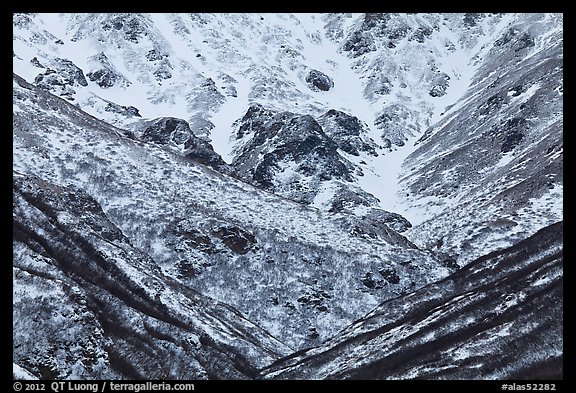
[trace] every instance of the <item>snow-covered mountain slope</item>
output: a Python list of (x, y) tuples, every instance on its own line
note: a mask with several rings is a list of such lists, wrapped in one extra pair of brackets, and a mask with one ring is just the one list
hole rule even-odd
[[(238, 372), (246, 377), (283, 352), (318, 345), (384, 301), (389, 301), (443, 278), (482, 255), (513, 245), (563, 218), (563, 14), (254, 14), (13, 14), (14, 173), (47, 185), (51, 191), (72, 187), (100, 206), (108, 221), (144, 259), (157, 268), (154, 278), (230, 305), (242, 321), (248, 320), (278, 339), (280, 351), (256, 362), (258, 349), (244, 355), (247, 371), (225, 361), (224, 379)], [(74, 367), (76, 352), (62, 375), (75, 375)], [(246, 337), (227, 336), (238, 350)], [(140, 266), (136, 261), (119, 259), (117, 264)], [(202, 375), (214, 378), (209, 365)], [(98, 372), (108, 372), (104, 361)], [(108, 357), (105, 346), (97, 353)]]
[(401, 181), (406, 188), (407, 206), (415, 212), (422, 212), (421, 223), (410, 230), (410, 238), (422, 247), (441, 250), (455, 256), (461, 264), (483, 255), (488, 251), (511, 245), (552, 223), (563, 219), (563, 38), (561, 16), (531, 15), (523, 19), (514, 20), (485, 52), (485, 57), (480, 59), (469, 89), (463, 97), (444, 113), (440, 120), (427, 130), (417, 143), (417, 148), (404, 160)]
[(277, 362), (263, 371), (263, 378), (298, 379), (525, 379), (563, 379), (563, 268), (563, 222), (544, 228), (531, 237), (511, 247), (477, 259), (447, 278), (404, 296), (385, 302), (341, 333), (319, 346), (290, 356)]
[[(437, 248), (464, 263), (491, 249), (506, 246), (561, 217), (561, 146), (563, 15), (559, 14), (53, 14), (14, 15), (14, 69), (29, 82), (33, 81), (80, 106), (83, 110), (113, 124), (138, 130), (142, 122), (170, 116), (186, 120), (193, 134), (207, 139), (226, 162), (236, 164), (230, 172), (267, 190), (327, 210), (344, 210), (365, 216), (372, 207), (401, 214), (415, 226), (437, 215), (442, 216), (411, 231), (418, 246)], [(303, 159), (301, 154), (286, 154), (286, 132), (265, 137), (244, 122), (258, 105), (279, 117), (268, 126), (289, 129), (296, 118), (308, 118), (307, 125), (318, 123), (321, 137), (315, 147), (332, 152), (327, 160), (318, 159), (317, 149)], [(487, 190), (502, 192), (516, 186), (517, 178), (506, 174), (517, 171), (525, 155), (530, 155), (530, 172), (554, 177), (555, 189), (527, 191), (513, 206), (503, 207)], [(343, 140), (341, 123), (335, 122), (334, 113), (354, 119)], [(540, 150), (554, 149), (555, 168), (545, 169), (549, 163)], [(465, 226), (454, 239), (448, 230), (454, 226)], [(519, 224), (492, 226), (491, 222), (502, 219)], [(413, 145), (426, 132), (426, 140)], [(548, 205), (551, 214), (539, 208)]]
[(360, 219), (352, 215), (325, 213), (262, 191), (189, 160), (165, 146), (133, 140), (121, 131), (84, 113), (73, 105), (14, 76), (14, 169), (19, 173), (35, 175), (46, 181), (64, 186), (73, 185), (83, 189), (97, 200), (106, 214), (136, 248), (150, 255), (166, 275), (205, 294), (235, 306), (245, 315), (293, 348), (319, 342), (335, 333), (382, 301), (446, 276), (450, 270), (431, 253), (419, 250), (406, 239), (376, 217)]
[(82, 190), (72, 186), (62, 187), (33, 176), (16, 174), (14, 178), (14, 252), (13, 271), (14, 287), (13, 362), (41, 379), (98, 379), (135, 378), (155, 379), (166, 378), (200, 379), (211, 378), (238, 379), (254, 378), (257, 369), (290, 352), (288, 348), (229, 306), (206, 297), (163, 274), (158, 264), (146, 254), (133, 247), (128, 239), (108, 220), (97, 202)]

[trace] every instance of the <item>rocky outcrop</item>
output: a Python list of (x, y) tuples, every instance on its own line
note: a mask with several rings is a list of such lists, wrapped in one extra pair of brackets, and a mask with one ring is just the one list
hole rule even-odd
[(322, 72), (314, 69), (308, 72), (305, 79), (311, 89), (315, 91), (327, 91), (334, 87), (334, 82), (329, 76)]
[(343, 45), (343, 50), (351, 53), (355, 58), (377, 50), (377, 45), (374, 38), (377, 37), (385, 31), (389, 20), (391, 19), (390, 14), (366, 13), (363, 18), (361, 23), (350, 35)]
[(534, 38), (527, 32), (522, 32), (515, 28), (511, 28), (506, 31), (499, 39), (494, 42), (494, 46), (509, 46), (513, 48), (514, 52), (517, 52), (530, 47), (533, 47), (535, 44)]
[(242, 119), (237, 134), (238, 136), (250, 135), (250, 140), (245, 143), (233, 163), (239, 177), (257, 186), (305, 203), (311, 203), (318, 190), (316, 185), (320, 182), (335, 179), (352, 181), (353, 165), (338, 154), (338, 145), (325, 133), (320, 125), (313, 117), (289, 112), (274, 113), (265, 109), (258, 104), (250, 108)]
[[(231, 165), (237, 170), (233, 173), (240, 178), (259, 187), (304, 204), (312, 204), (329, 212), (356, 214), (355, 209), (359, 207), (366, 208), (379, 206), (379, 200), (369, 193), (356, 186), (352, 183), (355, 176), (363, 176), (361, 168), (344, 158), (339, 149), (354, 156), (365, 154), (377, 156), (379, 147), (368, 135), (368, 126), (357, 118), (344, 112), (332, 109), (319, 117), (317, 121), (310, 116), (304, 116), (289, 112), (276, 113), (259, 105), (252, 105), (238, 124), (237, 138), (244, 141), (242, 149)], [(361, 215), (364, 221), (376, 223), (380, 227), (377, 232), (389, 240), (395, 237), (396, 230), (404, 231), (412, 225), (400, 215), (379, 209), (371, 209), (368, 215)], [(358, 229), (357, 234), (378, 237), (373, 230)]]
[(433, 97), (440, 97), (445, 95), (446, 91), (449, 86), (450, 77), (445, 73), (438, 73), (434, 78), (432, 82), (432, 86), (429, 91), (429, 95)]
[(194, 136), (186, 141), (184, 144), (184, 156), (194, 161), (211, 167), (222, 173), (231, 174), (230, 167), (223, 160), (219, 154), (215, 152), (211, 144), (203, 139)]
[(172, 77), (172, 71), (173, 67), (169, 60), (169, 55), (158, 48), (150, 49), (146, 54), (146, 59), (155, 65), (155, 69), (152, 74), (155, 75), (158, 81), (161, 81)]
[[(40, 87), (53, 92), (56, 94), (73, 100), (73, 95), (76, 93), (73, 87), (87, 86), (87, 82), (81, 69), (68, 59), (57, 58), (49, 63), (49, 66), (44, 73), (38, 74), (35, 79), (35, 83)], [(41, 65), (36, 57), (31, 61), (37, 60), (33, 63), (37, 66), (41, 66)]]
[(213, 235), (222, 240), (225, 246), (237, 254), (243, 255), (256, 248), (257, 242), (253, 234), (238, 226), (223, 226), (215, 229), (212, 233)]
[(466, 13), (463, 18), (463, 22), (466, 27), (468, 28), (473, 27), (477, 25), (479, 20), (481, 20), (484, 16), (484, 14), (478, 13)]
[(108, 14), (101, 22), (101, 27), (104, 32), (115, 31), (119, 33), (126, 40), (137, 44), (141, 38), (146, 35), (147, 25), (142, 17), (138, 15), (129, 13), (120, 13), (118, 14)]
[(127, 78), (123, 76), (109, 60), (105, 53), (102, 52), (89, 58), (89, 62), (91, 65), (92, 70), (86, 74), (90, 81), (96, 83), (102, 88), (110, 88), (117, 85), (124, 87), (128, 87), (131, 83)]
[(376, 208), (374, 208), (369, 210), (365, 217), (371, 220), (384, 223), (389, 227), (400, 233), (404, 232), (412, 227), (411, 223), (405, 218), (402, 215), (395, 213)]
[(374, 156), (378, 156), (377, 149), (379, 146), (367, 136), (368, 127), (356, 117), (341, 111), (331, 109), (318, 118), (318, 122), (322, 127), (325, 133), (336, 143), (339, 148), (345, 152), (359, 157), (361, 151)]
[(162, 145), (170, 145), (181, 146), (184, 156), (194, 161), (211, 167), (225, 173), (229, 172), (227, 165), (222, 159), (220, 155), (216, 153), (210, 143), (196, 136), (192, 131), (188, 122), (182, 119), (170, 117), (163, 117), (141, 123), (136, 127), (136, 134), (142, 140), (155, 143)]
[(433, 31), (431, 28), (427, 27), (420, 26), (415, 30), (414, 31), (409, 38), (409, 40), (413, 40), (417, 42), (418, 43), (424, 43), (425, 40), (430, 37)]
[(77, 92), (71, 87), (72, 84), (62, 76), (55, 71), (51, 69), (47, 69), (44, 73), (37, 75), (34, 82), (40, 87), (55, 92), (55, 94), (65, 97), (73, 99), (73, 95)]
[(104, 109), (104, 111), (120, 114), (128, 118), (135, 117), (142, 117), (139, 112), (139, 111), (136, 107), (132, 106), (127, 106), (116, 104), (117, 103), (108, 102), (108, 103)]
[(82, 70), (71, 61), (67, 59), (57, 58), (50, 64), (53, 65), (57, 72), (64, 77), (66, 81), (70, 82), (71, 86), (76, 84), (83, 87), (87, 86), (87, 82), (85, 78)]
[(387, 106), (381, 111), (379, 116), (375, 119), (374, 124), (377, 128), (382, 129), (382, 138), (386, 143), (385, 147), (389, 147), (393, 144), (400, 147), (404, 146), (409, 136), (416, 135), (416, 130), (414, 124), (414, 115), (408, 108), (401, 104), (392, 104)]
[(181, 145), (188, 141), (189, 139), (194, 137), (194, 135), (186, 121), (181, 119), (169, 117), (162, 117), (143, 123), (139, 128), (140, 138), (145, 141), (153, 142), (164, 145), (166, 144), (173, 143), (177, 145)]

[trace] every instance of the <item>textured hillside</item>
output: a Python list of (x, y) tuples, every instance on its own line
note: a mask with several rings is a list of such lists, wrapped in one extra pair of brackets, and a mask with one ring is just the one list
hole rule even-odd
[(563, 170), (563, 46), (561, 18), (537, 15), (517, 21), (492, 43), (472, 81), (472, 85), (463, 98), (446, 111), (439, 122), (425, 131), (417, 143), (417, 148), (404, 161), (401, 181), (407, 188), (406, 193), (409, 204), (413, 209), (426, 211), (423, 222), (414, 228), (409, 237), (420, 246), (451, 253), (461, 264), (492, 250), (514, 244), (542, 227), (562, 219)]
[(562, 272), (563, 254), (563, 223), (557, 223), (543, 229), (533, 236), (509, 248), (475, 260), (447, 278), (404, 296), (386, 302), (319, 347), (304, 351), (277, 362), (264, 371), (263, 378), (351, 379), (563, 379), (563, 330), (562, 326), (563, 284)]
[(63, 188), (34, 177), (16, 174), (14, 180), (14, 265), (14, 361), (42, 379), (84, 378), (113, 379), (122, 377), (158, 379), (165, 378), (200, 379), (209, 378), (242, 379), (254, 377), (256, 365), (263, 366), (280, 355), (288, 353), (289, 349), (227, 305), (208, 298), (164, 275), (154, 260), (134, 247), (106, 217), (97, 202), (83, 191), (71, 186)]
[(151, 256), (162, 271), (179, 282), (234, 306), (254, 321), (294, 348), (329, 337), (383, 300), (447, 275), (449, 271), (433, 254), (416, 249), (408, 240), (379, 220), (362, 220), (346, 214), (328, 214), (266, 193), (210, 169), (159, 145), (135, 141), (117, 129), (93, 118), (65, 101), (14, 77), (14, 170), (20, 173), (33, 174), (49, 182), (80, 187), (97, 200), (106, 214), (136, 248)]
[(14, 373), (29, 378), (421, 378), (505, 378), (528, 377), (557, 378), (562, 375), (561, 254), (563, 210), (563, 15), (546, 13), (394, 14), (41, 14), (13, 14)]
[[(209, 149), (196, 154), (203, 162), (267, 190), (325, 210), (352, 212), (361, 217), (384, 213), (369, 213), (374, 208), (403, 215), (414, 226), (411, 237), (421, 247), (437, 249), (462, 264), (497, 247), (504, 247), (561, 218), (562, 171), (563, 15), (557, 14), (88, 14), (14, 15), (14, 66), (20, 76), (75, 103), (87, 112), (116, 125), (134, 130), (136, 136), (156, 118), (176, 117), (187, 121), (191, 133), (208, 140), (230, 169)], [(187, 152), (186, 139), (169, 140), (176, 150)]]

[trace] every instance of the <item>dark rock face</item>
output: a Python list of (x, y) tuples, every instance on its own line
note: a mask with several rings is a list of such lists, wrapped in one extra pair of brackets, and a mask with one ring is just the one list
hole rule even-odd
[[(118, 229), (107, 219), (97, 202), (83, 191), (72, 187), (63, 188), (34, 177), (19, 176), (14, 178), (14, 219), (13, 223), (14, 249), (14, 362), (22, 365), (36, 377), (54, 379), (149, 379), (175, 378), (204, 379), (210, 378), (243, 379), (256, 377), (259, 356), (270, 361), (278, 357), (277, 348), (264, 349), (269, 336), (239, 315), (236, 310), (200, 295), (163, 275), (158, 266), (149, 256), (134, 248)], [(34, 296), (35, 291), (44, 292), (40, 300)], [(230, 341), (225, 335), (234, 335), (237, 339)], [(249, 351), (255, 358), (245, 357)]]
[(36, 76), (35, 80), (35, 84), (44, 89), (52, 91), (56, 94), (64, 97), (71, 98), (75, 94), (75, 90), (71, 87), (72, 85), (69, 80), (67, 80), (55, 71), (51, 69), (47, 69), (44, 73)]
[(141, 117), (139, 111), (136, 107), (132, 106), (125, 106), (117, 104), (111, 102), (107, 104), (107, 105), (104, 109), (105, 111), (110, 112), (121, 114), (127, 117)]
[(488, 115), (492, 114), (497, 111), (500, 110), (507, 100), (505, 92), (500, 92), (488, 98), (480, 107), (478, 111), (479, 115)]
[(162, 64), (158, 69), (153, 72), (157, 80), (164, 80), (172, 78), (172, 74), (171, 70), (172, 66), (168, 63), (164, 64)]
[[(472, 262), (447, 278), (409, 294), (383, 303), (368, 315), (347, 328), (340, 334), (316, 348), (292, 355), (264, 370), (262, 374), (264, 378), (290, 379), (489, 379), (563, 379), (562, 321), (563, 285), (563, 224), (559, 222), (543, 229), (533, 236), (512, 247), (487, 255)], [(363, 284), (369, 288), (375, 288), (383, 283), (373, 272), (364, 275)], [(397, 280), (393, 271), (383, 270), (378, 273), (391, 283)]]
[(408, 248), (417, 248), (407, 238), (391, 228), (384, 222), (368, 216), (360, 217), (350, 215), (342, 217), (340, 220), (342, 228), (352, 235), (352, 236), (369, 240), (383, 240), (391, 244), (401, 245)]
[(388, 267), (381, 268), (378, 272), (385, 280), (392, 284), (397, 284), (400, 282), (400, 278), (397, 272), (392, 268)]
[(374, 277), (373, 273), (371, 272), (367, 272), (363, 278), (361, 279), (363, 285), (370, 289), (380, 289), (384, 287), (384, 285), (383, 280)]
[(181, 279), (192, 279), (203, 274), (207, 268), (246, 254), (250, 252), (257, 252), (259, 248), (257, 239), (250, 231), (232, 223), (221, 220), (207, 219), (199, 215), (193, 215), (184, 219), (178, 218), (168, 227), (165, 235), (168, 239), (167, 243), (179, 256), (180, 260), (176, 261), (174, 265)]
[(370, 13), (366, 13), (362, 21), (362, 24), (355, 30), (343, 44), (343, 50), (351, 53), (353, 57), (358, 57), (370, 52), (376, 51), (377, 47), (373, 36), (378, 36), (386, 31), (387, 23), (391, 18), (391, 14)]
[(222, 160), (221, 156), (214, 151), (212, 146), (207, 142), (195, 135), (190, 128), (190, 125), (185, 120), (171, 117), (164, 117), (142, 123), (138, 128), (138, 133), (141, 139), (145, 141), (165, 145), (172, 144), (180, 146), (184, 149), (184, 156), (194, 161), (211, 167), (224, 173), (228, 173), (227, 164)]
[(103, 52), (93, 56), (89, 59), (94, 65), (95, 69), (87, 74), (87, 76), (91, 82), (94, 82), (102, 88), (109, 88), (117, 85), (126, 86), (130, 84), (130, 83), (114, 66)]
[(343, 112), (331, 109), (319, 118), (318, 122), (322, 127), (324, 131), (338, 146), (342, 150), (355, 156), (359, 156), (361, 152), (366, 152), (371, 155), (378, 156), (376, 150), (378, 146), (374, 141), (366, 137), (367, 126), (360, 121), (357, 117), (349, 115)]
[(105, 88), (109, 88), (115, 85), (117, 78), (117, 74), (116, 74), (110, 70), (104, 69), (94, 71), (87, 74), (88, 78), (93, 82), (97, 83), (100, 87)]
[[(42, 88), (53, 92), (58, 95), (63, 96), (70, 99), (75, 93), (74, 86), (87, 86), (87, 82), (84, 76), (83, 71), (72, 62), (66, 59), (57, 58), (50, 63), (50, 67), (43, 73), (37, 75), (35, 79), (35, 83)], [(32, 61), (35, 66), (43, 67), (35, 57)]]
[(223, 160), (219, 154), (215, 152), (211, 144), (195, 136), (187, 140), (184, 144), (185, 156), (195, 162), (197, 162), (211, 167), (222, 173), (230, 174), (230, 167)]
[(367, 35), (360, 30), (353, 32), (343, 46), (344, 50), (352, 53), (354, 57), (358, 57), (366, 53), (371, 52), (377, 50), (373, 38)]
[(80, 86), (87, 86), (87, 82), (85, 78), (82, 70), (78, 67), (71, 61), (67, 59), (57, 58), (55, 61), (55, 67), (59, 74), (60, 74), (68, 81), (73, 85), (76, 84)]
[(364, 286), (370, 291), (379, 290), (391, 284), (393, 285), (400, 283), (400, 277), (394, 268), (388, 267), (383, 267), (379, 269), (377, 274), (370, 271), (365, 274), (361, 281)]
[(247, 253), (255, 247), (257, 243), (256, 238), (249, 232), (237, 226), (227, 226), (218, 228), (212, 234), (222, 240), (223, 242), (229, 249), (238, 254), (243, 255)]
[(40, 62), (37, 58), (38, 57), (34, 57), (34, 58), (30, 60), (30, 63), (34, 65), (36, 67), (41, 68), (45, 68)]
[(439, 73), (433, 80), (433, 85), (428, 94), (433, 97), (440, 97), (446, 94), (446, 90), (449, 86), (449, 82), (450, 78), (447, 74), (443, 73)]
[(310, 70), (305, 79), (309, 85), (311, 89), (316, 91), (320, 90), (323, 91), (327, 91), (334, 87), (334, 83), (330, 77), (323, 73), (317, 70)]
[(527, 32), (521, 32), (516, 29), (510, 29), (493, 44), (496, 46), (505, 46), (505, 45), (513, 47), (514, 51), (517, 52), (535, 45), (534, 38)]
[(148, 51), (146, 55), (147, 60), (152, 61), (156, 61), (164, 59), (166, 56), (167, 58), (167, 54), (163, 53), (159, 50), (155, 49), (152, 49)]
[(362, 27), (365, 29), (375, 29), (383, 31), (386, 27), (388, 22), (392, 18), (392, 14), (384, 13), (365, 13), (363, 20)]
[(372, 220), (386, 224), (389, 227), (400, 233), (404, 232), (412, 227), (411, 223), (405, 218), (401, 215), (396, 213), (386, 211), (381, 209), (373, 208), (367, 213), (365, 217)]
[(507, 153), (513, 150), (523, 139), (527, 131), (528, 124), (527, 120), (521, 117), (515, 117), (502, 122), (502, 123), (492, 128), (497, 137), (503, 138), (501, 150), (502, 153)]
[(408, 23), (407, 14), (375, 13), (366, 13), (361, 23), (349, 36), (342, 46), (343, 50), (351, 53), (356, 58), (371, 52), (375, 52), (381, 47), (392, 49), (396, 48), (402, 41), (413, 41), (417, 43), (423, 43), (430, 38), (434, 30), (427, 25), (421, 25), (417, 22)]
[(29, 27), (32, 23), (32, 19), (30, 15), (26, 13), (14, 13), (13, 16), (13, 22), (15, 26), (19, 26), (20, 27), (25, 28)]
[(184, 240), (186, 245), (203, 252), (209, 254), (213, 254), (218, 251), (214, 243), (209, 236), (204, 234), (198, 229), (193, 226), (190, 226), (186, 220), (182, 220), (182, 221), (178, 223), (173, 232), (177, 236)]
[[(327, 299), (332, 298), (329, 294), (321, 290), (312, 290), (299, 297), (297, 301), (305, 307), (308, 308), (312, 308), (320, 312), (328, 312), (329, 310), (325, 303)], [(314, 328), (314, 332), (316, 332), (316, 336), (318, 336), (318, 334)], [(313, 338), (317, 338), (319, 337), (310, 337)]]
[(378, 201), (379, 200), (372, 195), (357, 188), (353, 188), (343, 184), (338, 186), (334, 192), (334, 197), (331, 202), (328, 212), (344, 212), (351, 213), (354, 207), (360, 206), (364, 206), (368, 207), (377, 205)]
[(471, 27), (476, 26), (478, 21), (483, 17), (483, 14), (479, 13), (466, 13), (463, 18), (463, 22), (466, 27)]
[(113, 30), (121, 32), (125, 40), (135, 43), (138, 43), (140, 38), (146, 35), (147, 26), (143, 22), (142, 18), (136, 15), (127, 13), (129, 14), (111, 14), (109, 17), (102, 21), (102, 30), (106, 31)]
[(274, 112), (266, 109), (261, 104), (256, 104), (251, 106), (250, 106), (245, 115), (240, 119), (240, 125), (236, 134), (236, 139), (242, 139), (247, 134), (255, 133), (255, 136), (263, 140), (263, 139), (266, 134), (265, 124), (274, 116)]
[(308, 115), (300, 115), (289, 112), (283, 112), (275, 114), (259, 106), (252, 106), (241, 121), (237, 135), (250, 135), (251, 139), (244, 146), (237, 159), (232, 164), (237, 171), (239, 177), (262, 188), (283, 194), (285, 192), (296, 200), (308, 203), (312, 201), (314, 194), (304, 192), (300, 194), (297, 189), (284, 188), (285, 184), (279, 183), (276, 179), (279, 174), (285, 171), (284, 166), (294, 164), (294, 172), (300, 176), (310, 178), (313, 183), (333, 179), (351, 180), (352, 167), (350, 163), (342, 158), (337, 152), (338, 146), (323, 130), (316, 120)]
[(169, 117), (163, 117), (147, 122), (141, 127), (142, 133), (141, 140), (155, 142), (161, 144), (168, 144), (172, 142), (179, 145), (184, 143), (194, 136), (187, 122), (181, 119)]
[(172, 66), (169, 60), (169, 55), (158, 49), (155, 48), (148, 51), (146, 55), (146, 59), (154, 64), (158, 68), (152, 72), (157, 80), (161, 81), (172, 77)]
[[(355, 117), (333, 109), (328, 111), (316, 120), (310, 116), (286, 112), (276, 113), (266, 109), (260, 105), (252, 105), (238, 123), (237, 138), (246, 140), (240, 153), (231, 165), (235, 168), (234, 175), (245, 181), (267, 190), (304, 204), (316, 203), (315, 199), (325, 182), (329, 182), (331, 196), (318, 202), (330, 212), (353, 213), (355, 206), (378, 206), (378, 199), (351, 183), (355, 176), (363, 176), (361, 167), (354, 165), (339, 153), (339, 149), (354, 156), (367, 153), (378, 157), (377, 151), (380, 147), (367, 135), (369, 131), (367, 125)], [(407, 226), (391, 216), (380, 222), (394, 223), (395, 227), (404, 230)]]

